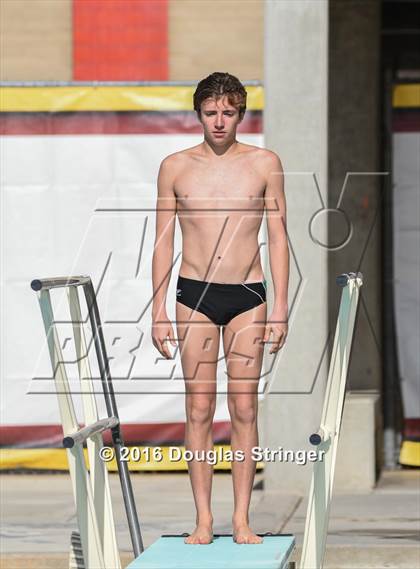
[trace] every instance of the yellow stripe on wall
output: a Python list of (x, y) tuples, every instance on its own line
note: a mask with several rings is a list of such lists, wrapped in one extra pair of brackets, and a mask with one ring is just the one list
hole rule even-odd
[[(67, 449), (44, 449), (0, 449), (0, 470), (14, 470), (22, 468), (27, 469), (68, 471)], [(177, 456), (170, 456), (170, 448), (177, 448), (182, 452), (186, 448), (182, 446), (172, 447), (163, 446), (157, 448), (161, 449), (161, 453), (155, 454), (152, 450), (157, 447), (129, 447), (127, 463), (130, 471), (185, 471), (189, 468), (185, 459), (175, 460)], [(223, 459), (231, 449), (230, 445), (215, 445), (214, 449), (222, 459), (217, 461), (214, 466), (214, 470), (231, 470), (231, 462)], [(115, 458), (107, 462), (109, 472), (118, 470)], [(88, 456), (87, 449), (83, 449), (86, 463), (88, 465)], [(256, 462), (257, 469), (263, 468), (264, 462)], [(138, 454), (142, 460), (138, 460)]]
[(401, 108), (412, 108), (416, 107), (420, 108), (420, 83), (418, 84), (398, 84), (394, 86), (392, 102), (393, 107)]
[(400, 464), (408, 466), (420, 467), (420, 441), (403, 441), (400, 451), (400, 455), (399, 460)]
[[(0, 88), (0, 112), (54, 112), (77, 111), (189, 111), (194, 110), (192, 100), (195, 86), (95, 86), (5, 87)], [(264, 103), (262, 86), (247, 86), (247, 110), (262, 110)]]

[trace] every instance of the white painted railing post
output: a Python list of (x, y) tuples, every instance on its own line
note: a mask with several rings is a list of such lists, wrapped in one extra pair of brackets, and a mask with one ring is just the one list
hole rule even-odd
[(343, 287), (324, 400), (320, 429), (310, 436), (310, 442), (318, 447), (318, 452), (324, 451), (323, 460), (317, 460), (314, 464), (309, 495), (304, 535), (300, 565), (300, 569), (322, 569), (324, 561), (331, 501), (338, 443), (340, 432), (344, 402), (346, 381), (350, 356), (355, 320), (359, 297), (359, 290), (363, 283), (361, 273), (350, 273), (341, 275), (337, 279), (338, 285)]
[[(121, 565), (116, 538), (107, 468), (105, 463), (100, 459), (99, 450), (103, 445), (102, 432), (95, 432), (86, 438), (89, 458), (89, 471), (86, 465), (82, 442), (77, 442), (70, 448), (66, 448), (80, 534), (81, 552), (79, 549), (77, 566), (92, 569), (121, 569)], [(49, 289), (42, 289), (37, 292), (44, 324), (52, 367), (64, 437), (69, 437), (81, 430), (76, 415), (59, 338), (55, 323)], [(99, 421), (84, 332), (77, 288), (70, 285), (67, 290), (73, 329), (84, 415), (85, 428)], [(74, 567), (76, 562), (74, 552), (70, 557), (70, 566)], [(77, 536), (72, 536), (73, 543)], [(80, 558), (82, 552), (83, 562)]]

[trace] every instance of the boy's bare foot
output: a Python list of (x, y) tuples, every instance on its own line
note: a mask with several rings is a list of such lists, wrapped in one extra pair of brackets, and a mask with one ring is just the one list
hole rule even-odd
[(183, 540), (187, 544), (210, 544), (213, 540), (212, 523), (212, 519), (211, 521), (197, 522), (197, 525), (194, 531), (187, 537)]
[(254, 533), (246, 522), (233, 522), (233, 539), (236, 543), (241, 544), (259, 544), (263, 542), (263, 537), (258, 536)]

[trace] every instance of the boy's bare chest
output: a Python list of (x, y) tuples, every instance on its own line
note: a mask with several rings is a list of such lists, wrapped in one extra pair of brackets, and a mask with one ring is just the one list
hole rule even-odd
[(244, 160), (236, 164), (216, 165), (191, 164), (190, 168), (185, 168), (177, 177), (175, 183), (175, 191), (177, 198), (184, 200), (199, 198), (201, 200), (229, 200), (246, 199), (262, 197), (264, 193), (265, 185), (265, 181), (261, 175), (252, 164), (247, 164)]

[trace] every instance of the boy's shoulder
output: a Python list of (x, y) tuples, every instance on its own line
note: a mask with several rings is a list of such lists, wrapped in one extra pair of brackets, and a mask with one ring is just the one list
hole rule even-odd
[(259, 161), (267, 162), (271, 162), (275, 161), (280, 160), (279, 156), (273, 151), (267, 148), (257, 146), (249, 144), (241, 143), (242, 148), (244, 152), (249, 152), (251, 156)]
[(272, 171), (282, 171), (282, 164), (280, 159), (277, 153), (267, 148), (260, 147), (249, 145), (245, 145), (249, 147), (249, 154), (255, 168), (259, 171), (261, 175), (265, 176), (269, 175)]
[(260, 148), (259, 158), (265, 162), (276, 162), (280, 160), (280, 159), (277, 153), (267, 148)]
[(186, 161), (184, 160), (191, 158), (195, 154), (196, 154), (198, 149), (200, 145), (195, 146), (186, 148), (175, 152), (170, 154), (163, 159), (162, 164), (164, 163), (172, 165), (178, 164)]

